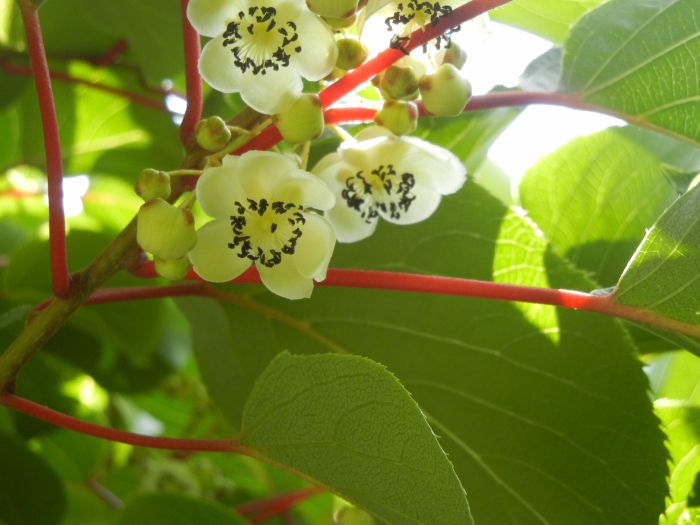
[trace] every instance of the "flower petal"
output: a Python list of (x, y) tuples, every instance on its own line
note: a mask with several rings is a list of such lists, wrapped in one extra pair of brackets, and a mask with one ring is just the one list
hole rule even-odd
[(269, 290), (278, 295), (288, 299), (300, 299), (310, 297), (313, 290), (313, 280), (302, 276), (291, 261), (285, 261), (273, 267), (269, 268), (262, 265), (256, 265), (261, 279), (263, 283)]
[(328, 221), (315, 213), (305, 213), (306, 222), (302, 230), (302, 235), (298, 240), (294, 254), (290, 258), (294, 263), (298, 271), (303, 277), (316, 279), (318, 281), (325, 279), (326, 271), (334, 250), (336, 239), (333, 229)]
[(343, 161), (340, 156), (337, 152), (333, 152), (326, 155), (317, 162), (312, 170), (312, 173), (319, 175), (327, 169)]
[(287, 177), (289, 173), (298, 170), (298, 164), (288, 156), (268, 151), (250, 151), (239, 157), (236, 175), (246, 197), (258, 200), (262, 198), (270, 199), (283, 179)]
[(197, 199), (203, 211), (208, 215), (215, 218), (227, 220), (232, 212), (234, 201), (245, 201), (246, 195), (237, 176), (237, 172), (234, 168), (227, 166), (206, 168), (197, 182), (196, 191)]
[(331, 208), (335, 203), (335, 197), (326, 184), (316, 177), (301, 169), (297, 169), (289, 173), (289, 178), (280, 183), (275, 190), (275, 200), (280, 200), (284, 202), (298, 203), (305, 207), (311, 207), (320, 210), (326, 210)]
[(242, 75), (240, 94), (245, 103), (258, 112), (270, 115), (282, 112), (289, 107), (302, 92), (303, 84), (300, 75), (291, 65), (283, 67), (276, 71), (270, 69), (264, 74), (254, 75), (251, 70)]
[(234, 58), (230, 50), (223, 46), (223, 35), (211, 40), (204, 46), (199, 62), (199, 71), (206, 82), (216, 90), (227, 93), (240, 91), (244, 76), (234, 63)]
[(305, 9), (295, 18), (301, 51), (291, 56), (291, 64), (305, 79), (312, 81), (317, 81), (327, 76), (334, 68), (338, 54), (338, 49), (333, 34), (318, 16)]
[(220, 35), (225, 31), (228, 21), (232, 20), (234, 15), (241, 10), (241, 4), (243, 3), (238, 0), (190, 0), (187, 9), (187, 15), (192, 25), (197, 32), (205, 36), (212, 37)]
[(405, 137), (404, 140), (413, 147), (407, 148), (397, 165), (397, 169), (411, 172), (422, 181), (426, 177), (430, 180), (433, 187), (440, 193), (444, 195), (456, 192), (463, 186), (466, 180), (466, 168), (456, 156), (447, 150), (417, 138)]
[(233, 235), (231, 227), (227, 220), (215, 220), (204, 225), (197, 233), (198, 240), (193, 250), (189, 253), (189, 257), (197, 274), (205, 280), (212, 282), (225, 282), (235, 278), (248, 268), (251, 263), (249, 259), (238, 257), (235, 250), (229, 248), (228, 243), (232, 241)]
[(412, 192), (416, 197), (411, 203), (407, 210), (402, 212), (398, 218), (392, 218), (390, 212), (379, 211), (380, 216), (385, 220), (392, 223), (404, 225), (413, 224), (424, 220), (431, 216), (435, 211), (440, 203), (441, 197), (439, 193), (429, 186), (416, 185)]

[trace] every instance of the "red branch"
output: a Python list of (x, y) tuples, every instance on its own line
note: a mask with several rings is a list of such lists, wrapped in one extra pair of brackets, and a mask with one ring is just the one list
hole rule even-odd
[(51, 424), (77, 432), (112, 441), (138, 446), (163, 449), (193, 451), (209, 451), (232, 452), (243, 454), (251, 454), (248, 449), (232, 440), (223, 440), (183, 439), (149, 436), (127, 432), (98, 425), (61, 413), (42, 405), (12, 394), (2, 394), (0, 398), (0, 404)]
[(99, 67), (106, 67), (115, 64), (128, 49), (129, 45), (126, 40), (119, 40), (114, 46), (105, 53), (100, 56), (94, 58), (88, 61), (92, 64)]
[[(167, 112), (168, 110), (162, 101), (158, 101), (136, 93), (75, 77), (62, 72), (51, 71), (50, 76), (52, 80), (60, 81), (65, 83), (85, 86), (119, 96), (127, 99), (133, 103), (161, 111)], [(12, 74), (19, 75), (32, 76), (32, 69), (27, 67), (8, 63), (4, 63), (0, 65), (0, 69)]]
[(190, 23), (186, 13), (189, 0), (181, 0), (181, 9), (183, 32), (184, 54), (186, 82), (186, 91), (187, 107), (181, 124), (180, 131), (181, 143), (186, 144), (193, 132), (196, 124), (201, 118), (203, 104), (202, 87), (202, 83), (198, 68), (198, 64), (201, 50), (200, 37)]
[(325, 493), (326, 489), (319, 487), (309, 487), (306, 488), (269, 498), (240, 505), (234, 509), (239, 513), (248, 516), (253, 524), (261, 523), (286, 512), (291, 509), (294, 505), (321, 493)]
[[(319, 94), (323, 107), (327, 108), (361, 84), (367, 81), (400, 59), (414, 49), (423, 45), (447, 31), (490, 10), (510, 2), (512, 0), (472, 0), (454, 10), (435, 25), (429, 25), (413, 32), (409, 42), (404, 47), (405, 53), (397, 49), (389, 48), (380, 53), (323, 90)], [(269, 126), (234, 154), (240, 154), (252, 150), (268, 150), (281, 140), (280, 132), (273, 126)]]
[(62, 157), (57, 119), (48, 67), (37, 8), (27, 1), (20, 1), (19, 4), (27, 39), (28, 50), (37, 91), (42, 123), (47, 168), (49, 211), (50, 254), (53, 289), (55, 296), (66, 297), (69, 291), (69, 277), (67, 259), (65, 232), (65, 220), (63, 206), (63, 190), (62, 186), (63, 172)]

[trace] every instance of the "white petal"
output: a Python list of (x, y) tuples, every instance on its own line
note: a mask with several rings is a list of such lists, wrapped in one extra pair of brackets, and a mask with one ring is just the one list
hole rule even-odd
[(326, 155), (317, 162), (312, 170), (312, 173), (319, 175), (327, 169), (336, 164), (343, 162), (340, 156), (337, 152), (333, 152)]
[(243, 80), (243, 75), (235, 64), (233, 55), (229, 49), (223, 46), (223, 37), (220, 36), (211, 40), (204, 47), (199, 62), (199, 71), (206, 82), (216, 90), (227, 93), (240, 91)]
[(297, 165), (291, 158), (278, 153), (266, 151), (250, 151), (240, 156), (236, 175), (246, 197), (258, 200), (262, 198), (270, 200), (281, 182), (292, 172), (298, 169)]
[(333, 229), (327, 220), (320, 216), (313, 213), (305, 213), (306, 222), (302, 229), (302, 235), (298, 240), (294, 254), (290, 258), (294, 263), (299, 273), (304, 277), (323, 280), (335, 246), (336, 239)]
[(358, 141), (362, 141), (380, 137), (396, 137), (393, 133), (387, 129), (381, 126), (372, 125), (360, 131), (354, 138)]
[(306, 9), (295, 19), (301, 52), (294, 54), (291, 58), (291, 64), (305, 79), (312, 81), (317, 81), (327, 76), (334, 68), (338, 54), (338, 49), (332, 32), (317, 16)]
[(192, 25), (197, 32), (205, 36), (212, 37), (221, 35), (226, 29), (228, 22), (233, 19), (234, 15), (241, 10), (241, 2), (238, 0), (190, 0), (187, 9), (187, 15)]
[(197, 199), (202, 209), (207, 215), (219, 219), (228, 219), (232, 212), (234, 201), (241, 201), (245, 202), (246, 196), (238, 179), (236, 170), (229, 166), (221, 166), (223, 167), (206, 168), (197, 183), (196, 190)]
[(282, 112), (289, 107), (302, 92), (303, 84), (298, 72), (290, 65), (286, 67), (282, 67), (277, 71), (267, 69), (266, 74), (254, 75), (250, 70), (242, 75), (240, 94), (245, 103), (258, 112), (270, 115)]
[(412, 192), (416, 197), (409, 207), (407, 211), (402, 211), (399, 218), (392, 218), (390, 213), (379, 210), (379, 213), (382, 218), (391, 223), (404, 225), (413, 224), (424, 220), (431, 216), (437, 208), (441, 199), (441, 195), (433, 189), (429, 187), (423, 187), (416, 185)]
[(206, 224), (197, 232), (198, 240), (194, 249), (189, 253), (189, 257), (197, 274), (205, 280), (212, 282), (226, 282), (238, 276), (250, 266), (251, 261), (245, 258), (238, 257), (235, 250), (229, 248), (228, 244), (233, 238), (232, 228), (227, 220), (216, 220)]
[(399, 165), (402, 170), (414, 173), (417, 179), (429, 178), (434, 188), (440, 193), (444, 195), (456, 192), (463, 186), (466, 180), (466, 168), (456, 156), (447, 150), (417, 138), (406, 137), (404, 138), (412, 147), (406, 150), (402, 156)]
[(360, 141), (353, 145), (351, 144), (347, 147), (341, 147), (338, 151), (345, 162), (360, 170), (370, 172), (382, 165), (392, 164), (396, 165), (403, 157), (410, 147), (407, 143), (402, 140), (392, 136), (382, 136), (374, 138)]
[(271, 268), (266, 267), (262, 265), (256, 265), (262, 281), (269, 290), (278, 295), (290, 299), (298, 299), (310, 297), (313, 290), (313, 280), (305, 277), (300, 274), (292, 262), (283, 260), (283, 262)]
[(326, 210), (331, 208), (335, 203), (335, 197), (326, 184), (316, 177), (301, 169), (298, 169), (289, 173), (290, 178), (281, 182), (275, 191), (275, 200), (279, 200), (303, 205), (305, 207), (311, 207), (320, 210)]

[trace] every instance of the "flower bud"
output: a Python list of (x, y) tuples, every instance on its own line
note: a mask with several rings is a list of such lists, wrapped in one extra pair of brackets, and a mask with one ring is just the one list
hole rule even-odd
[(442, 60), (442, 64), (451, 64), (457, 68), (458, 70), (462, 68), (466, 62), (467, 58), (467, 55), (465, 51), (453, 41), (449, 45), (445, 50), (444, 55)]
[(227, 145), (231, 138), (231, 132), (224, 120), (217, 116), (212, 116), (197, 123), (195, 129), (195, 137), (198, 145), (208, 151), (216, 151), (221, 149)]
[(381, 78), (379, 87), (381, 92), (385, 99), (390, 100), (411, 100), (417, 98), (419, 86), (418, 80), (414, 72), (410, 67), (397, 65), (393, 65), (385, 70)]
[(135, 186), (135, 190), (138, 195), (142, 197), (144, 201), (149, 201), (153, 199), (167, 199), (171, 194), (170, 176), (167, 172), (151, 169), (145, 169), (139, 174)]
[(345, 29), (353, 25), (356, 21), (356, 17), (354, 14), (351, 16), (342, 18), (328, 17), (324, 17), (324, 21), (334, 30), (340, 30)]
[(354, 16), (358, 7), (358, 0), (307, 0), (306, 2), (309, 9), (320, 16), (327, 18), (337, 18), (344, 19)]
[(197, 238), (194, 227), (194, 222), (191, 211), (175, 207), (161, 199), (155, 199), (142, 204), (137, 217), (137, 241), (141, 248), (159, 258), (166, 260), (177, 259), (186, 255), (196, 244)]
[(274, 116), (273, 119), (275, 124), (285, 140), (292, 144), (305, 142), (317, 138), (323, 132), (324, 124), (323, 109), (318, 95), (314, 94), (302, 94), (292, 105), (289, 109)]
[(356, 507), (345, 507), (337, 512), (335, 519), (335, 522), (339, 525), (375, 525), (375, 522), (371, 515), (363, 510)]
[(463, 111), (471, 97), (471, 85), (452, 64), (443, 64), (431, 75), (425, 75), (420, 81), (420, 90), (423, 104), (427, 111), (437, 116), (457, 116)]
[(155, 267), (157, 274), (169, 280), (179, 280), (184, 278), (187, 274), (191, 266), (189, 259), (187, 256), (177, 259), (165, 260), (157, 257), (154, 259)]
[(418, 111), (417, 107), (413, 102), (401, 101), (386, 101), (381, 110), (377, 112), (374, 119), (375, 123), (386, 128), (397, 135), (401, 135), (410, 133), (415, 130), (417, 125)]
[(367, 59), (369, 52), (367, 47), (358, 40), (350, 38), (341, 38), (337, 43), (339, 54), (338, 52), (338, 58), (335, 66), (344, 70), (351, 70), (362, 64)]

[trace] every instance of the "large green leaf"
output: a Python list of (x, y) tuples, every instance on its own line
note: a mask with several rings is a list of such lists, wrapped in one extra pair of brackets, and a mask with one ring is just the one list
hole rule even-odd
[(219, 504), (168, 493), (153, 493), (143, 495), (128, 502), (117, 523), (121, 525), (244, 525), (248, 522), (232, 511)]
[(472, 522), (464, 490), (419, 408), (396, 378), (382, 366), (363, 357), (326, 354), (307, 356), (294, 356), (283, 352), (271, 362), (257, 381), (245, 406), (242, 423), (241, 444), (252, 448), (263, 457), (329, 487), (335, 492), (365, 508), (388, 524), (464, 525)]
[(696, 57), (700, 54), (700, 4), (695, 0), (611, 0), (583, 17), (573, 29), (566, 42), (563, 65), (563, 81), (565, 90), (576, 92), (587, 102), (610, 109), (635, 122), (658, 129), (696, 144), (700, 144), (700, 128), (696, 124), (700, 118), (700, 74)]
[(20, 442), (0, 434), (0, 463), (3, 475), (0, 476), (0, 521), (8, 525), (57, 525), (61, 522), (65, 509), (65, 491), (57, 476), (41, 457), (25, 448)]
[(621, 278), (613, 299), (622, 304), (642, 308), (659, 315), (700, 328), (700, 186), (696, 186), (678, 199), (661, 217), (655, 225), (650, 229)]
[(513, 0), (512, 2), (490, 13), (491, 17), (495, 20), (509, 24), (532, 32), (558, 43), (564, 42), (570, 28), (586, 11), (599, 5), (603, 0)]
[[(646, 394), (647, 384), (626, 335), (614, 321), (589, 314), (540, 306), (524, 307), (484, 300), (378, 291), (317, 288), (310, 301), (292, 302), (276, 299), (262, 289), (239, 286), (220, 304), (203, 298), (179, 301), (193, 325), (195, 348), (203, 379), (216, 401), (239, 426), (244, 402), (253, 386), (250, 377), (256, 377), (279, 351), (287, 349), (295, 353), (339, 352), (364, 355), (387, 366), (412, 393), (438, 435), (467, 492), (475, 523), (559, 523), (588, 525), (609, 523), (654, 524), (663, 508), (666, 466), (662, 437)], [(583, 289), (592, 284), (552, 253), (528, 220), (510, 211), (475, 185), (469, 184), (458, 194), (446, 199), (431, 220), (409, 227), (381, 225), (376, 234), (362, 243), (337, 247), (334, 265), (341, 267), (359, 266)]]
[(678, 194), (663, 174), (658, 160), (639, 145), (623, 135), (615, 128), (589, 136), (577, 139), (545, 158), (527, 172), (520, 185), (521, 203), (545, 234), (557, 251), (580, 268), (587, 270), (601, 287), (610, 286), (616, 282), (645, 232)]

